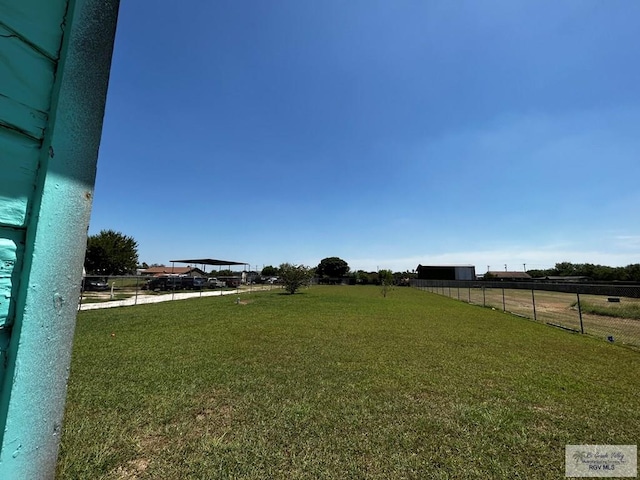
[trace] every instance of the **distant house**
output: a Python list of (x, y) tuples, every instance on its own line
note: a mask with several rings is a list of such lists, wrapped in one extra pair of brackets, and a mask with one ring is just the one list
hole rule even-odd
[(429, 266), (418, 265), (417, 270), (417, 279), (434, 280), (476, 280), (475, 267), (471, 265), (451, 265)]
[(182, 276), (197, 277), (207, 277), (207, 274), (199, 268), (188, 266), (184, 267), (160, 266), (158, 267), (151, 267), (141, 271), (141, 275), (148, 276), (180, 275)]
[(488, 271), (484, 276), (484, 280), (493, 280), (516, 281), (525, 281), (532, 280), (531, 276), (525, 272), (521, 271)]

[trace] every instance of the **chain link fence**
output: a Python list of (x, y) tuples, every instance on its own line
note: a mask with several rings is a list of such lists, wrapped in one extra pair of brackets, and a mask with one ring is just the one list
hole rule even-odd
[(528, 282), (425, 280), (414, 279), (410, 282), (413, 287), (469, 303), (499, 310), (572, 331), (605, 339), (611, 342), (640, 347), (640, 285), (585, 284)]
[(89, 275), (82, 279), (79, 303), (79, 310), (85, 310), (110, 306), (126, 306), (175, 300), (187, 298), (223, 295), (269, 289), (279, 288), (279, 285), (269, 284), (256, 284), (250, 283), (242, 284), (239, 277), (228, 278), (223, 281), (219, 279), (212, 281), (206, 278), (196, 277), (180, 277), (176, 276), (166, 277), (140, 276), (113, 276), (103, 277)]

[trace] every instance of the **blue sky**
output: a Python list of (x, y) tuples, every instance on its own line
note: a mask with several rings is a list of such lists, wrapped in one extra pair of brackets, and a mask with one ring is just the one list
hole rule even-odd
[(179, 3), (164, 1), (125, 1), (121, 3), (89, 234), (112, 228), (138, 240), (140, 261), (167, 264), (171, 259), (204, 257), (243, 261), (259, 267), (287, 262), (316, 266), (323, 257), (340, 256), (354, 269), (412, 270), (419, 264), (474, 264), (477, 271), (549, 267), (560, 261), (599, 263), (612, 266), (640, 263), (640, 48), (640, 1), (378, 1), (370, 0), (186, 1)]

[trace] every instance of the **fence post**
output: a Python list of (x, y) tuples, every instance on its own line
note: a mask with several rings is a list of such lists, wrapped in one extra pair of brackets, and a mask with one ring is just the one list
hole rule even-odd
[(460, 299), (460, 289), (458, 285), (457, 290), (457, 297), (459, 301)]
[(139, 284), (139, 276), (136, 276), (136, 280), (135, 295), (134, 305), (137, 305), (138, 292)]
[(85, 284), (84, 286), (85, 281), (85, 277), (83, 277), (82, 282), (82, 284), (79, 298), (78, 311), (80, 311), (82, 307), (84, 291), (85, 289)]
[(485, 287), (483, 284), (482, 288), (483, 298), (483, 307), (486, 307), (486, 296)]
[(471, 303), (471, 288), (469, 285), (468, 290), (468, 303)]
[(577, 303), (579, 315), (579, 319), (580, 323), (581, 334), (584, 334), (583, 320), (581, 310), (580, 297), (578, 292), (576, 293), (577, 297)]
[(537, 321), (536, 309), (535, 300), (534, 290), (533, 286), (531, 292), (532, 296), (532, 300), (533, 312), (534, 321)]
[(504, 289), (504, 285), (502, 288), (502, 292), (503, 308), (503, 312), (507, 311), (506, 310), (505, 295)]

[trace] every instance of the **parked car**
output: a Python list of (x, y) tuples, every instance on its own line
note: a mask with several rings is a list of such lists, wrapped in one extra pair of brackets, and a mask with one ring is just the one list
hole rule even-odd
[(187, 289), (193, 289), (195, 290), (204, 288), (207, 284), (206, 279), (201, 277), (173, 276), (161, 276), (149, 280), (144, 288), (149, 290), (156, 291), (178, 290)]
[(176, 276), (162, 276), (153, 278), (147, 282), (145, 288), (152, 291), (159, 291), (174, 290), (182, 288), (182, 282), (180, 277)]
[(109, 286), (106, 279), (103, 277), (84, 277), (82, 283), (82, 291), (105, 291), (109, 289)]
[(207, 284), (207, 280), (202, 277), (180, 277), (181, 281), (181, 288), (186, 289), (191, 289), (198, 290), (204, 288)]
[(213, 277), (207, 279), (207, 286), (210, 288), (223, 288), (226, 286), (225, 282), (220, 280), (215, 277)]
[(239, 277), (233, 277), (231, 278), (227, 278), (225, 281), (227, 287), (232, 288), (238, 288), (241, 284), (241, 278)]

